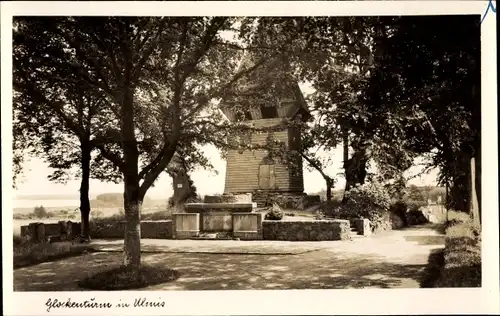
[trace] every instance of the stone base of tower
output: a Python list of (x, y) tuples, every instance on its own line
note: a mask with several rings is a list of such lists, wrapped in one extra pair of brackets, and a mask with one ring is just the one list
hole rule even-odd
[(301, 210), (306, 209), (312, 206), (320, 204), (321, 200), (319, 195), (308, 195), (302, 192), (284, 192), (262, 191), (256, 191), (252, 193), (252, 201), (257, 203), (257, 207), (266, 207), (271, 206), (275, 203), (282, 208), (287, 209), (299, 209)]

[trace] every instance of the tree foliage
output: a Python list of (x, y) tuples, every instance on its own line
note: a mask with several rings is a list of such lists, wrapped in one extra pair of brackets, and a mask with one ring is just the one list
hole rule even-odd
[(453, 197), (451, 207), (467, 211), (470, 188), (470, 158), (480, 156), (481, 130), (480, 107), (480, 30), (479, 19), (474, 16), (436, 16), (434, 17), (403, 17), (395, 19), (392, 24), (392, 35), (382, 42), (383, 50), (380, 55), (373, 75), (369, 97), (377, 103), (400, 110), (402, 125), (402, 144), (407, 150), (417, 154), (430, 153), (430, 167), (437, 167), (440, 171), (440, 183), (450, 185)]
[[(36, 52), (46, 66), (40, 70), (45, 76), (64, 82), (71, 82), (102, 102), (103, 115), (110, 124), (96, 132), (90, 139), (91, 145), (117, 169), (121, 172), (125, 186), (124, 203), (126, 223), (124, 264), (137, 266), (140, 262), (140, 234), (138, 226), (141, 205), (147, 191), (169, 164), (178, 151), (188, 155), (192, 164), (207, 162), (196, 148), (201, 145), (212, 144), (224, 146), (233, 126), (225, 122), (217, 105), (228, 94), (235, 94), (233, 86), (264, 64), (272, 65), (283, 51), (262, 50), (253, 57), (254, 65), (237, 67), (246, 47), (244, 43), (247, 36), (254, 32), (250, 27), (246, 33), (246, 26), (251, 26), (254, 19), (215, 17), (150, 18), (126, 17), (39, 17), (23, 19), (39, 26), (27, 32), (33, 39), (27, 46)], [(233, 31), (238, 24), (242, 41), (229, 41), (221, 34)], [(28, 92), (32, 95), (38, 95), (40, 91), (51, 91), (49, 85), (41, 86), (25, 80), (34, 88)], [(67, 104), (49, 98), (46, 102), (54, 110), (61, 112)], [(65, 116), (66, 124), (78, 127), (74, 117)], [(277, 41), (272, 45), (279, 45), (285, 41)], [(21, 69), (27, 65), (18, 65)], [(56, 88), (51, 95), (56, 95)]]

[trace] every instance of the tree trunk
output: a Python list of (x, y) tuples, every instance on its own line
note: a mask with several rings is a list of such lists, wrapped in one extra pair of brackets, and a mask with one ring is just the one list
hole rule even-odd
[(351, 176), (349, 172), (348, 172), (351, 161), (349, 159), (349, 152), (348, 154), (349, 144), (348, 133), (346, 129), (345, 130), (344, 128), (342, 138), (343, 136), (343, 165), (345, 177), (346, 182), (344, 191), (344, 195), (342, 200), (342, 204), (345, 204), (347, 199), (346, 198), (346, 192), (350, 189), (352, 180), (351, 181)]
[(140, 221), (140, 212), (142, 204), (142, 199), (139, 194), (139, 182), (133, 179), (135, 177), (128, 176), (125, 177), (124, 206), (126, 224), (125, 228), (124, 249), (124, 266), (130, 266), (139, 267), (141, 262), (140, 242), (141, 238)]
[(329, 203), (331, 201), (332, 197), (332, 191), (331, 193), (332, 187), (332, 183), (331, 179), (325, 179), (326, 181), (326, 199)]
[(138, 162), (139, 155), (135, 133), (134, 110), (134, 102), (133, 98), (134, 90), (132, 74), (132, 55), (130, 49), (130, 35), (131, 31), (128, 25), (125, 27), (124, 38), (125, 43), (122, 48), (125, 62), (123, 77), (121, 107), (121, 117), (120, 128), (123, 152), (123, 158), (124, 164), (123, 168), (124, 184), (124, 207), (126, 224), (125, 228), (124, 247), (124, 265), (139, 268), (141, 262), (140, 241), (141, 237), (140, 224), (140, 212), (144, 196), (140, 192)]
[(91, 148), (88, 140), (81, 140), (81, 150), (82, 158), (81, 162), (82, 174), (80, 189), (80, 201), (81, 223), (81, 235), (82, 241), (90, 242), (90, 226), (89, 221), (90, 211), (89, 188), (90, 171), (91, 153)]
[[(127, 127), (126, 125), (122, 126), (123, 139), (124, 165), (124, 207), (126, 224), (125, 228), (124, 253), (124, 265), (139, 267), (141, 259), (140, 246), (140, 214), (143, 198), (140, 193), (138, 169), (138, 152), (132, 123)], [(130, 121), (133, 111), (123, 113), (122, 121)]]
[(478, 210), (479, 220), (481, 223), (482, 221), (481, 195), (481, 150), (479, 149), (476, 154), (475, 161), (475, 187)]
[(365, 182), (367, 173), (366, 168), (367, 164), (366, 149), (357, 149), (351, 158), (344, 161), (344, 166), (346, 183), (344, 192), (344, 196), (342, 202), (343, 204), (347, 202), (346, 193), (353, 187), (357, 184), (363, 185)]

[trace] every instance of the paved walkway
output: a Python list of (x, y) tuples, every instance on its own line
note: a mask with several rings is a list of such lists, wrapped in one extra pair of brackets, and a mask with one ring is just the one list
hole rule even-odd
[[(444, 247), (444, 236), (436, 231), (435, 226), (428, 225), (399, 231), (394, 231), (367, 238), (357, 238), (352, 241), (306, 242), (261, 241), (209, 241), (143, 240), (143, 262), (152, 265), (166, 265), (180, 272), (180, 278), (175, 281), (150, 287), (143, 290), (213, 290), (228, 289), (239, 290), (262, 289), (328, 289), (363, 288), (417, 288), (426, 275), (426, 268), (429, 256), (434, 250)], [(111, 251), (91, 253), (81, 256), (14, 270), (14, 290), (19, 291), (83, 291), (76, 284), (78, 280), (101, 271), (120, 265), (122, 256), (120, 252), (122, 241), (94, 241), (97, 248)]]

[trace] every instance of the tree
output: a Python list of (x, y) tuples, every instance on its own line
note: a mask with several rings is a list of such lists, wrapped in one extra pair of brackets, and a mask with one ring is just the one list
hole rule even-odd
[[(376, 71), (372, 77), (373, 87), (370, 98), (378, 100), (380, 104), (396, 104), (402, 112), (411, 113), (405, 123), (403, 143), (407, 149), (417, 154), (428, 153), (432, 156), (429, 166), (440, 168), (440, 184), (450, 185), (451, 207), (460, 210), (469, 211), (471, 184), (471, 159), (475, 157), (476, 167), (480, 171), (481, 120), (480, 115), (480, 30), (479, 18), (472, 16), (436, 16), (434, 17), (407, 17), (394, 19), (392, 23), (392, 36), (384, 39), (381, 43), (382, 49), (377, 61)], [(476, 189), (480, 202), (480, 172), (476, 172)]]
[(188, 190), (186, 194), (180, 197), (172, 196), (168, 201), (169, 206), (174, 206), (189, 202), (193, 202), (197, 201), (198, 197), (196, 186), (190, 176), (190, 173), (194, 171), (196, 167), (201, 167), (205, 169), (213, 170), (213, 167), (209, 160), (204, 156), (200, 149), (192, 144), (187, 144), (178, 150), (167, 167), (166, 171), (172, 179), (172, 183), (174, 191), (175, 192), (176, 179), (181, 176), (186, 177), (188, 184)]
[[(222, 121), (223, 117), (216, 103), (230, 91), (233, 85), (262, 65), (275, 62), (281, 51), (263, 50), (253, 66), (236, 68), (245, 48), (220, 36), (225, 31), (233, 31), (237, 21), (242, 25), (250, 25), (234, 19), (218, 17), (168, 18), (72, 17), (67, 18), (38, 18), (44, 25), (45, 30), (36, 34), (43, 37), (49, 36), (63, 45), (56, 46), (44, 45), (36, 48), (50, 61), (68, 50), (72, 52), (71, 58), (64, 57), (51, 74), (66, 79), (69, 68), (77, 81), (104, 96), (107, 119), (116, 123), (116, 129), (111, 126), (105, 129), (102, 134), (91, 139), (91, 143), (97, 147), (100, 154), (113, 164), (123, 175), (124, 187), (124, 206), (126, 222), (124, 249), (124, 264), (135, 267), (140, 266), (140, 209), (146, 192), (167, 167), (179, 148), (186, 144), (227, 144), (224, 140), (232, 127)], [(61, 105), (51, 101), (50, 106), (60, 110)]]
[[(293, 152), (285, 146), (272, 145), (278, 156), (288, 156), (289, 167), (297, 166), (297, 158), (304, 159), (309, 166), (321, 173), (328, 187), (334, 184), (333, 178), (324, 173), (324, 163), (313, 151), (317, 148), (334, 148), (342, 142), (344, 146), (344, 165), (346, 180), (346, 191), (356, 184), (362, 184), (369, 175), (367, 171), (369, 160), (376, 160), (385, 178), (393, 178), (412, 165), (414, 156), (411, 152), (405, 151), (397, 141), (387, 135), (394, 136), (394, 127), (400, 123), (389, 110), (369, 103), (365, 94), (378, 44), (376, 42), (379, 37), (387, 36), (387, 28), (382, 20), (370, 17), (348, 18), (309, 18), (259, 20), (256, 33), (252, 39), (252, 47), (260, 48), (269, 47), (272, 40), (294, 29), (294, 40), (286, 47), (287, 51), (271, 70), (263, 68), (254, 73), (260, 83), (256, 85), (255, 80), (245, 86), (245, 92), (238, 97), (234, 103), (249, 106), (262, 103), (276, 105), (278, 100), (287, 98), (286, 91), (290, 91), (292, 85), (298, 82), (309, 82), (316, 91), (310, 98), (314, 122), (311, 126), (302, 126), (304, 133), (303, 145), (300, 150)], [(264, 76), (265, 72), (274, 74), (271, 78)], [(399, 126), (397, 135), (402, 134)], [(264, 82), (260, 77), (269, 79)]]
[(403, 171), (411, 166), (416, 155), (404, 148), (398, 138), (403, 134), (402, 125), (403, 114), (389, 106), (382, 106), (368, 97), (370, 89), (376, 89), (375, 85), (370, 85), (376, 58), (382, 49), (380, 42), (391, 34), (392, 18), (372, 17), (357, 17), (335, 18), (306, 18), (304, 32), (308, 47), (314, 51), (312, 61), (301, 62), (302, 74), (312, 85), (316, 91), (310, 99), (317, 118), (327, 122), (327, 126), (321, 128), (320, 134), (325, 137), (332, 147), (342, 143), (346, 184), (344, 193), (357, 184), (363, 184), (367, 178), (373, 177), (367, 170), (370, 164), (376, 164), (379, 174), (379, 181), (399, 178)]
[[(22, 162), (25, 155), (43, 157), (55, 171), (49, 176), (49, 180), (63, 183), (74, 177), (80, 178), (80, 206), (83, 240), (89, 241), (89, 218), (90, 214), (89, 183), (90, 178), (116, 182), (120, 180), (119, 171), (100, 155), (95, 152), (96, 147), (90, 139), (113, 123), (106, 120), (106, 109), (102, 107), (103, 96), (77, 80), (69, 68), (58, 69), (65, 60), (75, 61), (70, 51), (61, 51), (60, 54), (47, 55), (48, 52), (55, 52), (64, 42), (59, 42), (44, 28), (44, 24), (37, 20), (16, 20), (14, 28), (14, 97), (13, 102), (14, 128), (13, 132), (15, 153), (14, 165), (18, 166), (14, 171), (15, 176), (21, 172)], [(45, 45), (45, 51), (36, 48)], [(39, 35), (45, 31), (44, 37)]]
[(42, 206), (38, 206), (34, 208), (34, 212), (33, 213), (35, 217), (41, 219), (47, 217), (48, 213), (44, 207)]

